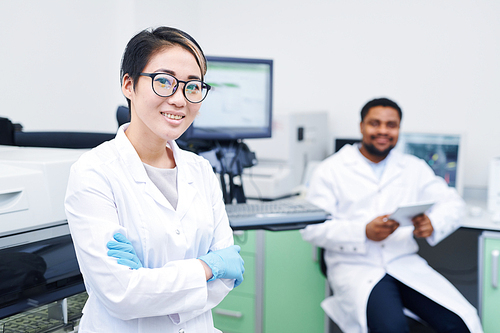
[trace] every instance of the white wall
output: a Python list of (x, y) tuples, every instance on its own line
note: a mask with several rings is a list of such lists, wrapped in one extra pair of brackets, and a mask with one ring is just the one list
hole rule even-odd
[(500, 155), (500, 132), (497, 128), (500, 118), (500, 2), (492, 0), (432, 0), (410, 1), (379, 0), (241, 1), (219, 0), (208, 1), (136, 0), (44, 0), (0, 1), (0, 59), (4, 66), (0, 89), (2, 100), (0, 115), (24, 125), (25, 130), (55, 130), (112, 131), (116, 130), (115, 111), (117, 106), (125, 103), (119, 88), (119, 62), (126, 43), (134, 33), (148, 26), (171, 25), (185, 30), (194, 36), (208, 55), (218, 55), (273, 58), (275, 62), (275, 84), (274, 107), (277, 112), (327, 110), (330, 116), (331, 140), (335, 137), (359, 136), (359, 110), (365, 102), (374, 97), (386, 96), (398, 102), (404, 110), (403, 131), (461, 133), (466, 136), (465, 186), (481, 187), (487, 186), (488, 164), (491, 157)]

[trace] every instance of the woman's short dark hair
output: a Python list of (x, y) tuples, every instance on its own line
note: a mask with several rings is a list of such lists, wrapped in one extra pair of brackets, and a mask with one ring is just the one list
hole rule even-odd
[[(202, 50), (198, 43), (187, 33), (178, 29), (169, 27), (159, 27), (155, 29), (146, 29), (138, 33), (128, 42), (122, 58), (120, 76), (121, 83), (123, 83), (123, 78), (127, 73), (132, 80), (134, 89), (140, 74), (146, 66), (151, 58), (158, 52), (167, 47), (174, 46), (181, 46), (194, 56), (201, 71), (202, 81), (207, 69), (206, 59)], [(130, 109), (130, 101), (127, 97), (127, 101)]]
[(400, 120), (402, 120), (402, 111), (398, 104), (391, 100), (386, 98), (379, 98), (371, 100), (367, 103), (363, 107), (361, 111), (361, 121), (363, 122), (370, 109), (374, 107), (379, 106), (389, 107), (393, 108), (398, 112)]

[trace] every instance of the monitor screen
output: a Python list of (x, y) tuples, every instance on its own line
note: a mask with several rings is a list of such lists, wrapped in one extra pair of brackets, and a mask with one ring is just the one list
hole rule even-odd
[(455, 187), (461, 195), (463, 190), (462, 177), (462, 165), (461, 160), (463, 159), (461, 145), (461, 135), (443, 134), (411, 133), (401, 133), (398, 142), (398, 148), (403, 150), (406, 153), (414, 155), (425, 160), (434, 171), (436, 175), (441, 176), (451, 187)]
[(207, 56), (207, 63), (208, 70), (204, 80), (212, 87), (207, 97), (203, 102), (199, 114), (182, 139), (231, 140), (249, 138), (271, 138), (272, 114), (273, 60), (218, 57)]

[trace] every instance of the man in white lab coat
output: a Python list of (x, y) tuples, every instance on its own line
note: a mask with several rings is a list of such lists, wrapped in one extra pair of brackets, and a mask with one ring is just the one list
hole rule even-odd
[[(302, 230), (303, 239), (324, 248), (329, 282), (334, 294), (322, 302), (323, 309), (342, 330), (347, 333), (382, 332), (408, 332), (408, 325), (403, 311), (409, 310), (415, 314), (439, 332), (483, 332), (476, 310), (451, 283), (428, 265), (426, 261), (417, 254), (418, 248), (415, 238), (425, 238), (430, 245), (435, 245), (458, 228), (465, 206), (455, 189), (448, 187), (443, 179), (436, 176), (430, 167), (421, 159), (393, 150), (397, 142), (402, 114), (400, 107), (394, 102), (384, 97), (369, 102), (362, 108), (360, 128), (363, 141), (358, 145), (348, 145), (321, 163), (314, 172), (307, 195), (308, 200), (332, 213), (332, 219), (321, 224), (311, 225)], [(413, 225), (403, 226), (388, 217), (399, 206), (422, 202), (436, 202), (430, 210), (413, 218)]]

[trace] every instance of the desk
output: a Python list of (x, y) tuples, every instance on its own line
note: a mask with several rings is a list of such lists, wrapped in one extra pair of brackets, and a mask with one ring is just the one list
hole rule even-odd
[[(486, 333), (497, 332), (500, 322), (496, 314), (491, 313), (492, 303), (497, 310), (500, 306), (500, 297), (498, 291), (488, 287), (491, 283), (485, 280), (490, 279), (491, 256), (485, 252), (485, 235), (489, 239), (496, 236), (498, 240), (486, 241), (496, 243), (490, 246), (497, 246), (500, 250), (500, 223), (493, 221), (493, 215), (486, 210), (487, 189), (464, 189), (464, 198), (467, 204), (467, 213), (462, 223), (462, 227), (434, 247), (430, 247), (425, 240), (417, 239), (420, 247), (419, 254), (427, 260), (430, 265), (444, 276), (459, 289), (462, 294), (478, 309)], [(489, 274), (484, 274), (486, 270)]]

